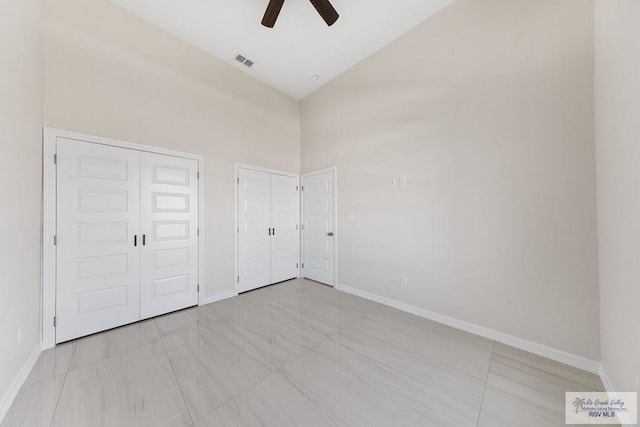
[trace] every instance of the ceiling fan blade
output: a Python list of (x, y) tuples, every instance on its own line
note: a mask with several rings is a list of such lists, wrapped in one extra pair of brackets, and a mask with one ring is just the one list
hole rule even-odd
[(317, 11), (321, 16), (327, 24), (329, 26), (333, 25), (337, 20), (339, 18), (339, 14), (337, 12), (328, 0), (310, 0), (313, 5)]
[(284, 0), (270, 0), (266, 10), (262, 21), (262, 25), (269, 28), (273, 28), (275, 24), (280, 12), (284, 2)]

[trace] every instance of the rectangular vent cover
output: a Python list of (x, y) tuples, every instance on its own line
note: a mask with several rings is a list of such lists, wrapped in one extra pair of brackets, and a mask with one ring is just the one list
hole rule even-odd
[(237, 61), (250, 68), (254, 65), (254, 61), (248, 59), (242, 55), (237, 55), (235, 59)]

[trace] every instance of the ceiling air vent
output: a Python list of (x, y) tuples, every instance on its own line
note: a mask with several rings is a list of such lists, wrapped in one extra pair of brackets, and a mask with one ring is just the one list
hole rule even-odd
[(235, 59), (239, 62), (250, 68), (251, 67), (254, 65), (254, 62), (241, 55), (237, 55)]

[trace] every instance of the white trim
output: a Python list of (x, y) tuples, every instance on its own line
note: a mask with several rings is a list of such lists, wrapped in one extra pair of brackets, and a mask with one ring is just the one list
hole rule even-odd
[(550, 359), (564, 364), (596, 374), (600, 373), (600, 362), (586, 358), (557, 349), (533, 342), (491, 329), (404, 303), (344, 285), (337, 285), (336, 289), (398, 309), (451, 327), (489, 339)]
[(0, 425), (3, 421), (19, 392), (36, 363), (42, 351), (40, 344), (38, 344), (33, 350), (23, 365), (18, 372), (13, 381), (2, 397), (0, 404)]
[[(185, 152), (124, 141), (53, 128), (45, 127), (43, 138), (43, 206), (42, 293), (42, 348), (47, 349), (55, 346), (55, 330), (53, 323), (56, 307), (56, 293), (55, 289), (56, 273), (56, 249), (53, 243), (53, 237), (56, 233), (56, 169), (53, 163), (53, 157), (56, 153), (57, 138), (63, 138), (148, 152), (196, 160), (200, 177), (198, 181), (198, 220), (199, 236), (198, 277), (201, 290), (205, 283), (205, 182), (205, 167), (204, 156)], [(198, 296), (200, 305), (202, 302), (200, 292)]]
[(238, 296), (238, 293), (234, 291), (228, 291), (220, 293), (219, 293), (209, 297), (205, 297), (201, 298), (201, 302), (200, 305), (205, 305), (232, 298)]
[(55, 346), (55, 329), (53, 325), (53, 319), (55, 315), (56, 301), (56, 249), (54, 244), (53, 237), (56, 233), (56, 202), (57, 198), (56, 191), (56, 169), (54, 163), (54, 156), (56, 152), (56, 132), (45, 128), (43, 139), (43, 234), (42, 242), (41, 305), (42, 311), (41, 338), (43, 350)]
[(241, 168), (243, 169), (247, 169), (255, 171), (264, 172), (274, 174), (281, 175), (298, 178), (300, 175), (297, 173), (278, 170), (261, 167), (243, 163), (238, 162), (234, 162), (234, 168), (236, 171)]
[(49, 134), (57, 138), (58, 137), (75, 140), (83, 142), (88, 142), (130, 149), (140, 151), (186, 158), (200, 161), (205, 159), (202, 155), (195, 154), (177, 150), (163, 148), (149, 145), (134, 143), (126, 141), (75, 132), (55, 128), (45, 127), (45, 134)]
[[(234, 162), (234, 177), (233, 181), (234, 191), (234, 226), (233, 230), (234, 236), (234, 270), (233, 283), (235, 295), (238, 295), (238, 287), (239, 267), (238, 262), (239, 254), (238, 229), (239, 225), (238, 220), (238, 189), (239, 169), (245, 169), (297, 178), (298, 182), (298, 188), (300, 188), (301, 182), (300, 174), (296, 173), (266, 168), (238, 162)], [(298, 274), (298, 278), (301, 277), (301, 252), (299, 247), (298, 254), (298, 263), (300, 267)], [(301, 230), (298, 230), (298, 236), (299, 246), (300, 248), (301, 234)], [(298, 203), (298, 209), (300, 212), (300, 197)]]
[[(332, 172), (334, 179), (334, 232), (334, 236), (333, 243), (334, 247), (333, 256), (333, 264), (334, 270), (333, 281), (330, 285), (337, 288), (338, 280), (338, 241), (339, 237), (338, 222), (338, 174), (337, 167), (334, 166), (302, 174), (300, 179), (301, 185), (304, 177), (312, 176)], [(300, 195), (301, 199), (300, 219), (300, 223), (303, 224), (302, 211), (302, 199), (303, 195), (301, 191)], [(302, 236), (300, 240), (301, 245), (300, 252), (300, 260), (304, 260), (302, 241)], [(301, 267), (300, 272), (300, 277), (304, 277)]]
[[(600, 364), (599, 371), (598, 373), (603, 384), (606, 392), (610, 394), (613, 399), (618, 397), (617, 391), (615, 389), (602, 364)], [(622, 427), (628, 427), (635, 426), (638, 424), (632, 424), (627, 414), (618, 412), (617, 414), (618, 420)]]

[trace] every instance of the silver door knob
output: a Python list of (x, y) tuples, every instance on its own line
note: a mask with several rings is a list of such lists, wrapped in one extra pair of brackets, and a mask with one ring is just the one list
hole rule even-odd
[(327, 236), (331, 237), (335, 235), (334, 234), (333, 232), (329, 232), (328, 234), (327, 232)]

